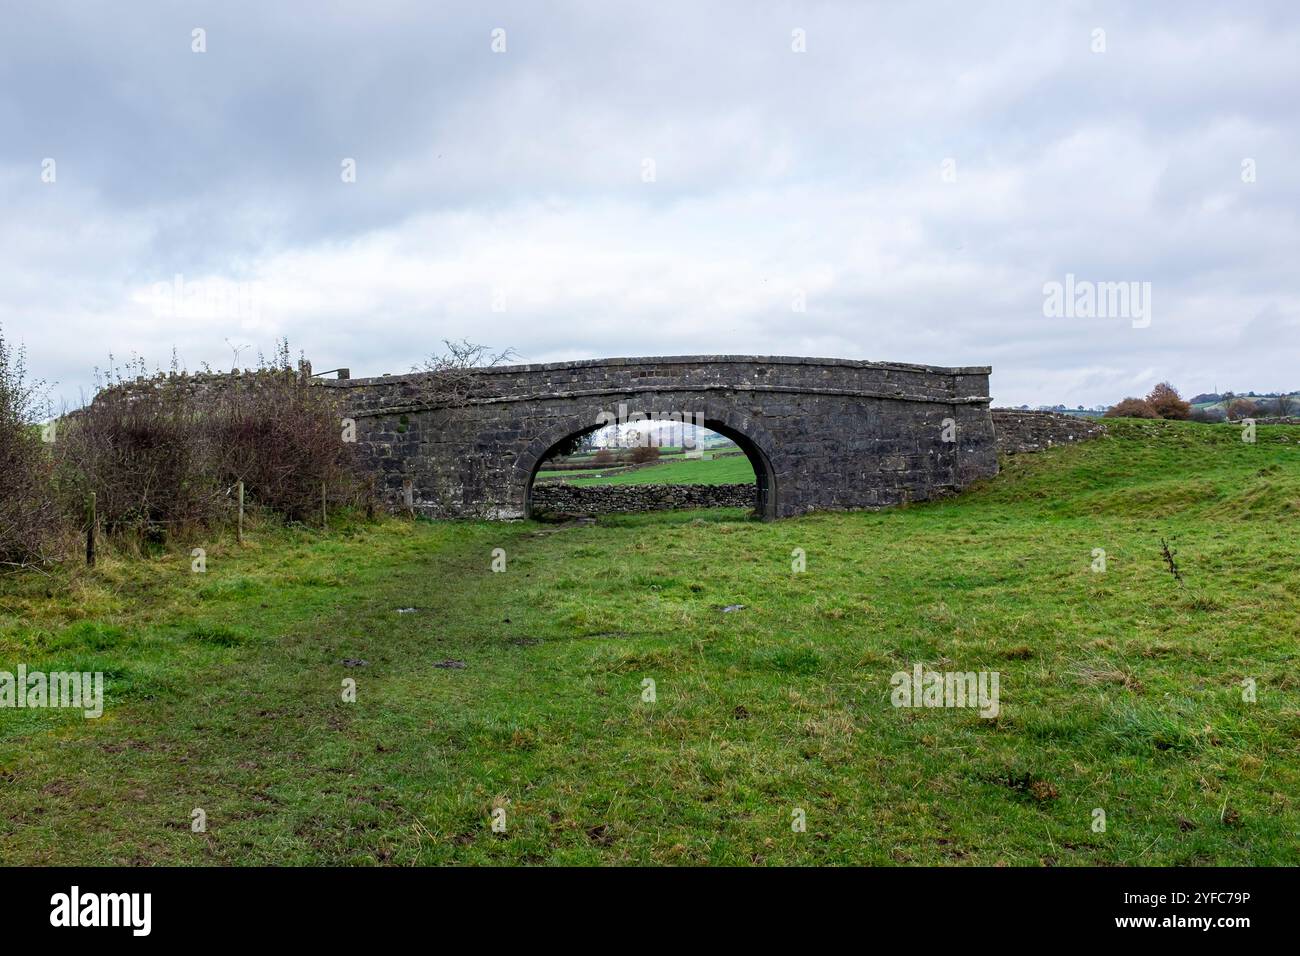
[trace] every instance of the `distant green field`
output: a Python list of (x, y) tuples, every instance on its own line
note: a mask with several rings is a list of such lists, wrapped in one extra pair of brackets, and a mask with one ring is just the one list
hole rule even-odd
[[(1002, 474), (948, 500), (878, 512), (824, 513), (763, 524), (729, 510), (605, 517), (588, 524), (336, 520), (328, 531), (253, 525), (243, 547), (221, 535), (206, 541), (207, 572), (193, 573), (189, 541), (147, 560), (116, 555), (106, 545), (100, 565), (0, 576), (0, 669), (101, 670), (108, 681), (104, 717), (90, 721), (68, 711), (0, 709), (0, 864), (617, 864), (1300, 865), (1300, 427), (1260, 426), (1256, 445), (1242, 443), (1239, 430), (1187, 423), (1110, 420), (1107, 438), (1004, 460)], [(998, 671), (1001, 713), (893, 706), (890, 678), (919, 664), (933, 671)], [(193, 810), (206, 812), (207, 832), (191, 832)], [(1173, 552), (1181, 583), (1162, 557), (1162, 539)], [(355, 681), (356, 702), (342, 700), (344, 681)], [(495, 548), (508, 562), (493, 574)]]
[(580, 478), (615, 472), (626, 466), (612, 465), (604, 468), (592, 468), (557, 470), (542, 470), (538, 472), (537, 478), (547, 480)]
[(575, 479), (571, 483), (575, 485), (625, 484), (720, 484), (752, 482), (756, 479), (749, 459), (741, 454), (721, 458), (676, 460), (633, 470), (626, 473), (602, 478), (588, 477)]

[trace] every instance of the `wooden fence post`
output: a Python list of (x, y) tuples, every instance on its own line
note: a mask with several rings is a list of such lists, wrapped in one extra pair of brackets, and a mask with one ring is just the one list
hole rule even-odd
[(87, 502), (87, 527), (86, 550), (86, 565), (92, 568), (96, 562), (96, 496), (95, 492), (90, 492)]
[(321, 491), (322, 523), (322, 528), (328, 528), (327, 501), (326, 484), (323, 481)]
[(238, 543), (242, 545), (244, 541), (244, 527), (245, 493), (244, 484), (241, 479), (238, 483), (238, 524), (237, 537)]

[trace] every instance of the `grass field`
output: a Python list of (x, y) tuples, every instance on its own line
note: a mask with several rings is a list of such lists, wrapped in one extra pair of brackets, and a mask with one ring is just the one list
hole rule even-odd
[(590, 468), (546, 471), (539, 471), (536, 477), (537, 481), (569, 481), (580, 478), (592, 477), (615, 472), (627, 466), (613, 465), (603, 468)]
[[(67, 568), (0, 579), (0, 668), (103, 670), (109, 679), (105, 716), (90, 721), (63, 711), (0, 710), (0, 864), (102, 863), (1263, 864), (1300, 864), (1300, 428), (1260, 427), (1258, 444), (1242, 444), (1235, 429), (1166, 422), (1111, 422), (1111, 438), (1006, 461), (1002, 475), (954, 500), (876, 513), (826, 514), (762, 525), (734, 512), (653, 514), (574, 525), (340, 521), (330, 532), (259, 529), (242, 549), (228, 540), (207, 542), (207, 572), (192, 573), (189, 547), (149, 560), (106, 559), (95, 571)], [(998, 670), (1001, 713), (891, 707), (890, 675), (919, 663), (938, 670)], [(1161, 538), (1175, 551), (1181, 585), (1162, 559)], [(206, 812), (207, 833), (190, 832), (194, 809)], [(506, 550), (506, 571), (491, 572), (493, 548)], [(356, 703), (340, 699), (344, 680), (356, 680)], [(792, 571), (793, 549), (806, 551), (806, 572)], [(1257, 682), (1257, 701), (1243, 701), (1244, 678)], [(1096, 548), (1106, 549), (1106, 571), (1091, 571)], [(490, 828), (496, 808), (504, 810), (505, 833)]]
[(581, 477), (573, 479), (569, 482), (576, 485), (619, 484), (720, 484), (753, 482), (755, 478), (753, 467), (743, 454), (712, 459), (687, 459), (667, 462), (604, 477)]

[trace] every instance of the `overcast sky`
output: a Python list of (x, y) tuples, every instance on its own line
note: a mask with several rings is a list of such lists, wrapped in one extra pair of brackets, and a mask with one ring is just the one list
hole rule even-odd
[[(166, 367), (173, 345), (186, 368), (229, 366), (237, 346), (244, 366), (284, 335), (321, 370), (347, 365), (355, 376), (405, 371), (449, 337), (515, 349), (526, 362), (627, 355), (738, 353), (824, 356), (992, 367), (996, 404), (1105, 404), (1169, 378), (1187, 394), (1207, 390), (1300, 388), (1300, 169), (1300, 15), (1294, 2), (1092, 4), (635, 3), (364, 3), (102, 3), (45, 1), (6, 6), (0, 38), (0, 324), (7, 340), (26, 344), (30, 368), (73, 402), (111, 352)], [(1147, 315), (1046, 315), (1044, 285), (1074, 281), (1151, 283)]]

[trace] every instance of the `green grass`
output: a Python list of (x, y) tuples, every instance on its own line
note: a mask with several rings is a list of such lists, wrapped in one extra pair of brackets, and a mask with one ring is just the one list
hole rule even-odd
[(628, 466), (622, 465), (610, 465), (603, 468), (592, 468), (557, 470), (543, 470), (538, 472), (536, 480), (553, 480), (557, 479), (568, 480), (575, 478), (582, 478), (615, 472)]
[(720, 484), (753, 482), (755, 478), (753, 467), (743, 454), (709, 459), (691, 459), (667, 462), (604, 477), (584, 477), (573, 479), (570, 483), (577, 485), (618, 484)]
[[(1300, 861), (1300, 570), (1300, 428), (1261, 427), (1254, 446), (1225, 429), (1183, 423), (1119, 422), (1106, 439), (1007, 460), (1001, 476), (952, 500), (876, 513), (824, 514), (762, 525), (729, 511), (623, 516), (585, 525), (388, 522), (315, 531), (255, 531), (246, 546), (209, 541), (207, 574), (191, 574), (189, 552), (0, 579), (0, 668), (103, 669), (109, 684), (105, 717), (90, 721), (64, 712), (0, 710), (0, 864), (493, 863), (1294, 865)], [(1001, 716), (987, 721), (969, 710), (892, 708), (889, 677), (919, 661), (936, 669), (1001, 672)], [(1161, 537), (1176, 551), (1183, 586), (1164, 567)], [(192, 809), (207, 811), (207, 833), (190, 832)], [(343, 679), (357, 680), (357, 703), (339, 699)], [(507, 832), (491, 832), (491, 811), (504, 806)], [(1257, 680), (1258, 702), (1241, 700), (1244, 677)], [(1090, 571), (1093, 548), (1106, 549), (1107, 571)], [(489, 570), (496, 547), (507, 552), (505, 573)], [(807, 571), (792, 572), (793, 549), (806, 551)], [(1106, 832), (1092, 831), (1093, 808), (1106, 811)], [(806, 813), (807, 832), (791, 832), (794, 809)], [(658, 700), (642, 701), (644, 680), (654, 680)]]

